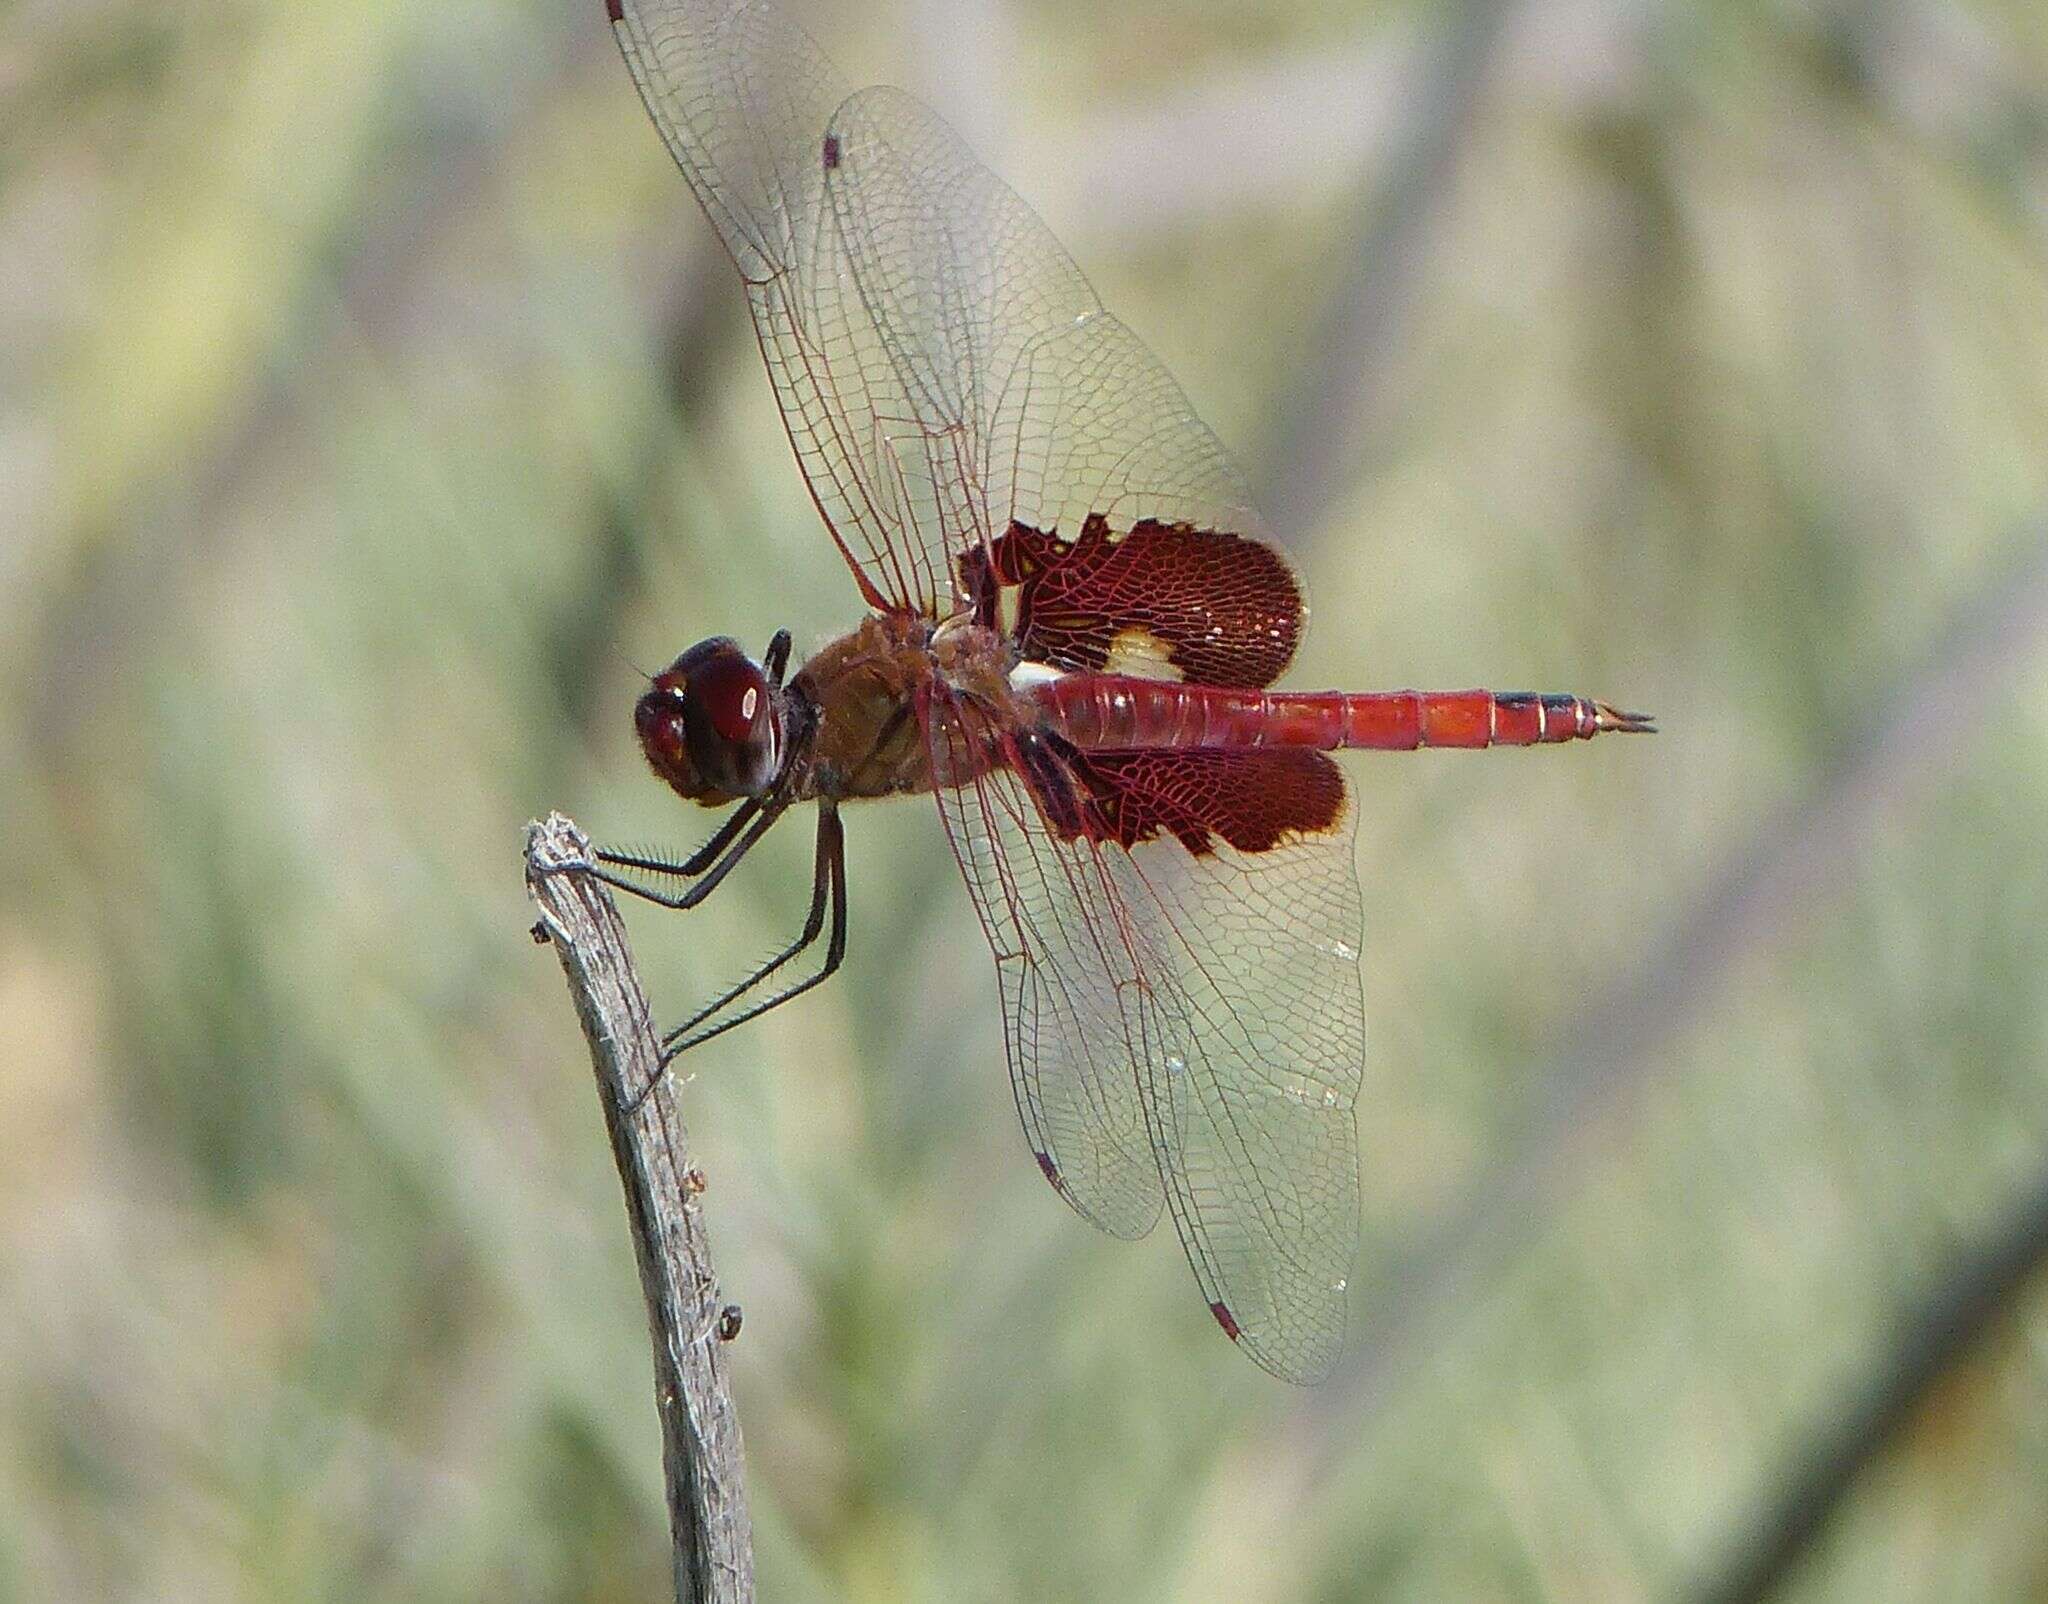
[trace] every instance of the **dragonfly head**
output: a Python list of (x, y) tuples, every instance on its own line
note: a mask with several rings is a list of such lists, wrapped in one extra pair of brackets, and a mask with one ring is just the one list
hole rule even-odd
[(784, 744), (781, 696), (764, 669), (729, 638), (719, 637), (697, 643), (654, 677), (636, 704), (635, 720), (641, 746), (655, 772), (684, 798), (720, 807), (738, 797), (765, 794), (780, 776)]

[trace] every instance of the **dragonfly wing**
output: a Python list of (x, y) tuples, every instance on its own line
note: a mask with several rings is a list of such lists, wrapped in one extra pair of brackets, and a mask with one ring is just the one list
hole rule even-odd
[(1305, 623), (1305, 604), (1298, 581), (1283, 556), (1271, 547), (1237, 535), (1144, 519), (1116, 534), (1100, 514), (1089, 514), (1075, 539), (1013, 522), (991, 549), (991, 567), (971, 570), (984, 598), (983, 622), (1006, 619), (1019, 657), (1061, 669), (1145, 675), (1230, 687), (1259, 687), (1273, 682), (1291, 659)]
[(766, 0), (613, 0), (610, 8), (617, 41), (653, 120), (746, 282), (753, 284), (806, 269), (823, 209), (820, 143), (834, 110), (846, 97), (849, 89), (809, 36)]
[(1163, 1194), (1204, 1297), (1218, 1321), (1266, 1369), (1294, 1381), (1319, 1379), (1339, 1354), (1359, 1218), (1355, 1106), (1362, 1071), (1363, 1006), (1358, 967), (1361, 913), (1353, 856), (1354, 811), (1342, 772), (1322, 754), (1174, 752), (1083, 756), (988, 727), (975, 709), (955, 701), (925, 710), (946, 826), (997, 954), (1019, 1110), (1046, 1172), (1082, 1213), (1112, 1228), (1129, 1221), (1141, 1157)]
[(1117, 539), (1141, 521), (1249, 536), (1260, 528), (1241, 475), (1167, 370), (1123, 323), (1107, 312), (1074, 261), (1033, 211), (980, 162), (944, 120), (904, 92), (876, 86), (854, 94), (834, 115), (827, 197), (855, 284), (910, 412), (898, 425), (927, 449), (919, 466), (946, 550), (932, 561), (954, 579), (956, 606), (975, 601), (968, 564), (982, 560), (1013, 523), (1074, 538), (1092, 515)]
[(788, 435), (822, 517), (871, 606), (933, 614), (948, 584), (923, 564), (880, 419), (906, 412), (876, 330), (854, 293), (842, 246), (825, 204), (825, 139), (833, 115), (849, 89), (807, 34), (766, 0), (607, 0), (618, 42), (650, 114), (739, 270)]
[[(1091, 1223), (1120, 1238), (1143, 1237), (1162, 1211), (1162, 1190), (1142, 1094), (1126, 1046), (1123, 993), (1132, 978), (1129, 941), (1115, 921), (1119, 908), (1095, 881), (1101, 867), (1085, 854), (1072, 852), (1042, 828), (1035, 799), (1013, 774), (998, 771), (937, 792), (947, 833), (995, 957), (1013, 1096), (1035, 1159), (1060, 1195)], [(971, 775), (996, 734), (975, 715), (955, 711), (926, 716), (925, 729), (936, 773)]]
[[(1229, 618), (1191, 623), (1178, 605), (1144, 628), (1183, 632), (1155, 648), (1123, 631), (1123, 662), (1112, 640), (1074, 642), (1060, 635), (1049, 595), (1047, 653), (1066, 648), (1073, 664), (1142, 672), (1197, 637), (1218, 644), (1240, 684), (1270, 681), (1292, 652), (1301, 609), (1283, 559), (1261, 547), (1243, 479), (1169, 373), (1126, 326), (1109, 313), (1053, 234), (930, 109), (892, 88), (848, 89), (809, 37), (766, 0), (607, 0), (625, 58), (652, 116), (745, 280), (760, 343), (793, 446), (820, 511), (870, 604), (944, 617), (982, 605), (996, 545), (1014, 528), (1073, 543), (1093, 518), (1111, 542), (1143, 526), (1152, 541), (1184, 533), (1206, 535), (1211, 546), (1188, 559), (1189, 595), (1218, 595), (1219, 539), (1257, 549), (1240, 577), (1262, 607), (1283, 594), (1293, 614), (1282, 633), (1237, 657)], [(1078, 607), (1101, 603), (1119, 567), (1092, 560), (1064, 576)]]

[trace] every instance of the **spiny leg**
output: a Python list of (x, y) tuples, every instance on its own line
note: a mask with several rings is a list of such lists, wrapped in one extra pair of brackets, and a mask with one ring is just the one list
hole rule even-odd
[[(681, 894), (671, 895), (647, 887), (595, 864), (583, 866), (581, 871), (608, 885), (673, 910), (689, 910), (704, 900), (790, 807), (786, 801), (760, 802), (750, 799), (707, 844), (682, 865), (601, 851), (595, 855), (600, 864), (617, 864), (645, 872), (684, 876), (702, 874), (703, 878)], [(701, 866), (746, 823), (751, 811), (759, 811), (759, 819), (707, 871)]]
[(829, 896), (831, 858), (827, 850), (827, 835), (840, 829), (835, 812), (821, 805), (818, 822), (818, 836), (814, 859), (814, 879), (812, 899), (803, 930), (789, 945), (663, 1035), (665, 1044), (682, 1038), (777, 971), (815, 942), (824, 926)]
[[(662, 1060), (665, 1065), (688, 1050), (797, 997), (831, 976), (841, 965), (846, 947), (847, 915), (843, 828), (833, 804), (821, 801), (814, 886), (824, 890), (830, 902), (830, 933), (826, 955), (818, 971), (770, 996), (691, 1034), (695, 1021), (664, 1034)], [(717, 1006), (732, 1000), (814, 941), (816, 932), (807, 924), (805, 936), (790, 949), (729, 993)], [(818, 894), (814, 888), (813, 919), (819, 912)], [(715, 1009), (700, 1012), (701, 1018)]]
[[(715, 834), (682, 862), (599, 848), (591, 856), (597, 863), (652, 874), (693, 879), (708, 870), (764, 805), (760, 798), (749, 797), (723, 822)], [(618, 888), (669, 905), (661, 895), (650, 893), (644, 888), (591, 868), (591, 874)]]

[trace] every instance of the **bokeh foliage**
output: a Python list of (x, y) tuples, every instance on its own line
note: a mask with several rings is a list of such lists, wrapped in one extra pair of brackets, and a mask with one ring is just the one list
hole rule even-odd
[[(2048, 725), (2037, 607), (1984, 648), (1986, 610), (2037, 560), (2048, 505), (2048, 22), (2033, 0), (1722, 0), (1535, 7), (1506, 27), (1445, 178), (1420, 198), (1390, 181), (1431, 82), (1429, 47), (1479, 0), (1098, 8), (1063, 0), (816, 15), (851, 69), (911, 83), (972, 129), (1261, 478), (1281, 480), (1304, 403), (1352, 468), (1304, 526), (1287, 531), (1317, 602), (1297, 683), (1536, 686), (1610, 696), (1660, 714), (1667, 734), (1569, 751), (1351, 761), (1364, 800), (1367, 1246), (1353, 1284), (1371, 1386), (1298, 1395), (1233, 1355), (1193, 1299), (1178, 1252), (1101, 1240), (1063, 1211), (1016, 1138), (986, 958), (936, 823), (920, 804), (851, 818), (855, 936), (848, 975), (705, 1051), (688, 1095), (723, 1275), (748, 1314), (737, 1357), (765, 1587), (776, 1598), (1632, 1598), (1674, 1596), (1731, 1544), (1779, 1467), (1889, 1340), (1901, 1309), (2048, 1166)], [(709, 632), (816, 643), (850, 622), (853, 596), (799, 486), (724, 262), (634, 99), (596, 5), (28, 2), (0, 11), (0, 1598), (612, 1599), (659, 1596), (665, 1556), (643, 1327), (615, 1184), (553, 960), (526, 942), (519, 830), (565, 805), (605, 838), (689, 845), (709, 825), (679, 815), (635, 760), (627, 711), (644, 668)], [(1872, 1477), (1798, 1578), (1805, 1599), (1990, 1599), (2048, 1589), (2048, 1299), (2035, 1287)], [(635, 919), (657, 998), (677, 1013), (798, 916), (802, 829), (690, 921)], [(1408, 293), (1357, 396), (1306, 394), (1375, 206), (1424, 206)], [(1260, 90), (1290, 72), (1353, 75), (1360, 122), (1386, 134), (1353, 148), (1342, 126), (1289, 126), (1324, 103)], [(1959, 658), (1985, 661), (1903, 732), (1886, 722)], [(1479, 1202), (1486, 1253), (1435, 1233)]]

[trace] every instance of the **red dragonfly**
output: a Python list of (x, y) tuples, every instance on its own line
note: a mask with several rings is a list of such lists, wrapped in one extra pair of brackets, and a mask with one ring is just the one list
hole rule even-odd
[[(738, 268), (788, 434), (818, 510), (869, 612), (787, 678), (791, 635), (779, 631), (758, 663), (727, 637), (700, 641), (654, 678), (635, 708), (639, 739), (652, 768), (685, 799), (733, 811), (704, 847), (684, 861), (598, 851), (591, 873), (670, 907), (696, 906), (792, 807), (818, 804), (813, 900), (789, 948), (665, 1035), (664, 1061), (815, 986), (840, 966), (848, 929), (841, 804), (906, 793), (931, 793), (995, 957), (1015, 1101), (1037, 1164), (1063, 1199), (1102, 1230), (1137, 1239), (1169, 1213), (1212, 1315), (1257, 1364), (1295, 1382), (1322, 1377), (1340, 1352), (1359, 1208), (1354, 1104), (1362, 1076), (1361, 921), (1350, 788), (1330, 750), (1545, 744), (1652, 727), (1649, 719), (1571, 694), (1273, 692), (1304, 630), (1305, 597), (1287, 561), (1264, 540), (1241, 478), (1166, 369), (1104, 306), (1049, 230), (929, 109), (886, 86), (849, 92), (808, 36), (764, 0), (607, 0), (607, 13), (647, 108)], [(786, 967), (824, 935), (824, 959), (802, 980)]]

